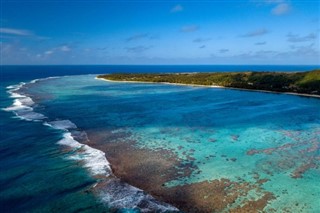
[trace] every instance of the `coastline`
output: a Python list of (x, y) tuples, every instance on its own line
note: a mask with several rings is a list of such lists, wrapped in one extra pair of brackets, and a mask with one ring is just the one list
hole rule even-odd
[(154, 84), (164, 84), (168, 85), (187, 86), (195, 87), (212, 88), (219, 88), (224, 89), (239, 90), (246, 91), (259, 92), (268, 93), (279, 94), (292, 95), (304, 97), (313, 98), (320, 98), (320, 95), (315, 95), (302, 93), (286, 92), (280, 92), (264, 90), (249, 89), (230, 87), (226, 87), (214, 85), (207, 86), (209, 85), (188, 84), (179, 83), (161, 82), (156, 82), (138, 81), (121, 81), (111, 80), (103, 78), (95, 77), (95, 79), (109, 82), (128, 83), (135, 83)]
[[(8, 124), (8, 134), (10, 133), (8, 140), (4, 141), (4, 145), (8, 144), (8, 148), (12, 150), (19, 149), (24, 150), (24, 145), (31, 144), (31, 145), (27, 147), (34, 147), (35, 149), (26, 150), (28, 153), (19, 153), (11, 152), (17, 156), (12, 155), (12, 157), (16, 162), (20, 161), (23, 162), (25, 156), (29, 156), (31, 160), (32, 159), (37, 159), (40, 153), (44, 160), (50, 157), (50, 153), (45, 150), (54, 151), (61, 151), (66, 154), (69, 149), (63, 146), (57, 146), (56, 144), (60, 138), (63, 139), (63, 134), (60, 135), (60, 131), (54, 130), (50, 127), (42, 126), (41, 122), (32, 122), (20, 121), (21, 117), (16, 117), (14, 114), (2, 111), (4, 116), (3, 124)], [(159, 84), (158, 85), (138, 84), (130, 84), (122, 83), (124, 84), (112, 83), (108, 83), (96, 80), (95, 78), (97, 70), (93, 69), (92, 72), (94, 73), (85, 74), (86, 78), (80, 81), (79, 76), (83, 79), (82, 74), (72, 75), (72, 73), (64, 72), (58, 74), (62, 75), (59, 80), (55, 83), (49, 83), (52, 81), (45, 81), (39, 85), (52, 85), (45, 88), (53, 88), (54, 85), (57, 89), (53, 90), (56, 94), (56, 91), (62, 91), (61, 95), (65, 94), (72, 94), (68, 89), (67, 85), (77, 84), (82, 85), (81, 88), (89, 88), (85, 91), (90, 92), (92, 98), (95, 94), (98, 99), (94, 100), (111, 99), (111, 105), (114, 99), (111, 97), (103, 95), (99, 92), (110, 94), (108, 93), (116, 93), (119, 88), (120, 89), (124, 88), (124, 95), (135, 93), (135, 91), (129, 88), (141, 90), (140, 94), (144, 94), (146, 92), (145, 88), (150, 89), (150, 93), (154, 93), (152, 88), (156, 88), (157, 90), (180, 91), (183, 93), (177, 93), (179, 97), (184, 96), (178, 94), (184, 94), (184, 92), (201, 93), (212, 93), (212, 100), (216, 94), (230, 94), (234, 92), (231, 90), (218, 89), (214, 90), (203, 88), (196, 88), (199, 87), (206, 87), (199, 85), (194, 85), (194, 88), (189, 87), (193, 85), (187, 85), (179, 84), (184, 87), (174, 86), (170, 86), (169, 87), (170, 83), (164, 83), (169, 85), (167, 86)], [(55, 153), (54, 157), (62, 161), (54, 161), (54, 163), (58, 162), (62, 165), (72, 165), (77, 164), (73, 167), (60, 167), (63, 169), (56, 170), (52, 170), (32, 171), (26, 176), (22, 176), (21, 180), (24, 180), (24, 177), (28, 178), (29, 182), (27, 186), (36, 186), (34, 192), (33, 197), (27, 200), (23, 201), (14, 201), (11, 209), (18, 209), (21, 204), (25, 209), (29, 209), (34, 200), (40, 202), (39, 207), (41, 204), (41, 209), (43, 209), (42, 206), (47, 205), (46, 200), (47, 195), (44, 198), (42, 192), (41, 194), (42, 189), (46, 189), (50, 187), (55, 186), (55, 188), (47, 192), (48, 195), (54, 194), (61, 195), (55, 192), (63, 192), (64, 188), (71, 188), (79, 183), (87, 183), (87, 178), (82, 179), (82, 176), (90, 176), (90, 173), (88, 173), (87, 169), (83, 169), (83, 164), (79, 162), (72, 162), (63, 158), (59, 155), (56, 154), (59, 152), (53, 152)], [(71, 109), (69, 113), (65, 113), (65, 111), (57, 107), (53, 108), (52, 106), (57, 106), (52, 102), (53, 98), (60, 98), (60, 95), (53, 97), (51, 94), (50, 90), (46, 91), (47, 90), (38, 90), (39, 86), (28, 86), (29, 89), (21, 90), (26, 92), (31, 91), (30, 88), (36, 93), (29, 93), (32, 94), (39, 94), (39, 96), (35, 95), (31, 96), (37, 104), (40, 104), (42, 100), (48, 100), (47, 105), (49, 107), (42, 108), (43, 105), (38, 107), (35, 105), (34, 111), (46, 115), (50, 112), (52, 114), (53, 112), (58, 114), (61, 116), (52, 116), (44, 120), (49, 120), (57, 121), (55, 118), (65, 119), (69, 119), (81, 127), (83, 121), (77, 117), (79, 113), (74, 114), (72, 103), (67, 101), (60, 105), (62, 107), (67, 106), (67, 109)], [(83, 191), (81, 185), (79, 186), (81, 187), (79, 191), (77, 189), (77, 197), (74, 198), (74, 204), (76, 201), (81, 204), (78, 206), (74, 205), (70, 206), (70, 203), (60, 204), (61, 199), (57, 196), (52, 199), (50, 199), (49, 204), (58, 202), (57, 208), (64, 207), (75, 209), (80, 209), (87, 206), (91, 207), (97, 203), (95, 202), (102, 203), (100, 199), (107, 196), (101, 192), (103, 184), (100, 185), (96, 183), (93, 183), (93, 188), (90, 190), (85, 190), (88, 188), (86, 186), (84, 187), (85, 191)], [(22, 77), (21, 78), (13, 80), (4, 81), (3, 94), (4, 100), (2, 104), (2, 110), (12, 105), (14, 98), (23, 98), (22, 95), (16, 93), (11, 95), (6, 93), (8, 88), (15, 89), (11, 85), (20, 83), (21, 82), (28, 82), (32, 79), (44, 79), (42, 75), (38, 75), (35, 71), (35, 75), (30, 76), (26, 79), (18, 73), (16, 76)], [(294, 100), (300, 105), (300, 101), (303, 102), (317, 103), (317, 99), (297, 98), (290, 96), (285, 96), (267, 95), (266, 93), (266, 99), (272, 99), (287, 100), (291, 102), (292, 109), (299, 106), (295, 106)], [(270, 154), (271, 151), (274, 152), (272, 148), (269, 149), (261, 150), (256, 149), (248, 150), (249, 154), (257, 156), (261, 155), (272, 156), (277, 154)], [(48, 180), (47, 186), (40, 186), (40, 182), (38, 178), (33, 179), (28, 177), (34, 174), (38, 175), (42, 174), (39, 172), (41, 172), (45, 175), (49, 175)], [(258, 98), (263, 97), (264, 93), (257, 93), (235, 92), (235, 96), (245, 96), (250, 99), (252, 97), (256, 97)], [(76, 94), (80, 95), (82, 96), (76, 96), (79, 101), (81, 100), (87, 103), (88, 109), (93, 109), (94, 112), (95, 108), (96, 107), (92, 107), (90, 100), (86, 99), (82, 90), (78, 90)], [(132, 163), (131, 169), (135, 167), (134, 162), (131, 160), (135, 157), (130, 154), (128, 155), (124, 152), (119, 151), (119, 156), (124, 158), (128, 156), (131, 159), (127, 159), (127, 163)], [(298, 167), (303, 169), (297, 170), (298, 174), (306, 176), (307, 180), (313, 173), (309, 175), (310, 170), (312, 172), (315, 170), (312, 168), (306, 172), (302, 170), (307, 167)], [(26, 166), (20, 163), (17, 167), (8, 169), (8, 172), (22, 170), (18, 174), (24, 175), (24, 170), (20, 168), (26, 168)], [(74, 175), (69, 176), (74, 178), (60, 178), (63, 177), (65, 173), (63, 172), (69, 170), (71, 168), (67, 175), (74, 173), (73, 168), (80, 171)], [(296, 115), (305, 118), (305, 114), (309, 114), (310, 110), (305, 110), (310, 108), (303, 108), (308, 104), (304, 105), (305, 104), (301, 105), (306, 113), (296, 113)], [(80, 143), (84, 142), (84, 138), (80, 134), (78, 138), (77, 135), (73, 135), (74, 139)], [(114, 174), (125, 171), (120, 167), (116, 168), (112, 163), (111, 167), (116, 170), (114, 170)], [(9, 176), (4, 180), (8, 181), (8, 189), (13, 186), (15, 182), (11, 183), (11, 177)], [(110, 185), (118, 182), (115, 179), (111, 178), (107, 181), (103, 181), (103, 183), (107, 183)], [(163, 101), (168, 101), (167, 97), (173, 94), (173, 92), (169, 94), (164, 92), (163, 96)], [(92, 200), (88, 198), (85, 203), (81, 198), (82, 195), (88, 196), (92, 196)], [(94, 145), (94, 138), (89, 137), (92, 142), (92, 148), (100, 149), (98, 145)], [(12, 195), (18, 195), (23, 193), (23, 189), (16, 190)], [(89, 118), (89, 113), (80, 113), (85, 116), (83, 118), (87, 122)], [(209, 138), (211, 140), (207, 140), (210, 146), (212, 142), (215, 145), (219, 143), (213, 139)], [(313, 114), (310, 120), (316, 122), (317, 114)], [(103, 110), (107, 113), (101, 113), (100, 110), (95, 110), (102, 115), (101, 116), (111, 112), (107, 110)], [(38, 151), (40, 148), (46, 152), (43, 152), (49, 155), (47, 156), (43, 155)], [(137, 99), (136, 99), (131, 102), (134, 103), (146, 103)], [(127, 178), (130, 179), (133, 177), (132, 174), (127, 173)], [(14, 134), (14, 129), (19, 129), (19, 134)], [(95, 123), (88, 123), (88, 127), (89, 126), (93, 128)], [(305, 181), (298, 176), (297, 181), (303, 182)], [(302, 191), (311, 187), (299, 187)], [(190, 105), (185, 102), (178, 102), (176, 103), (181, 103), (181, 105)], [(300, 122), (302, 127), (307, 126), (305, 122)], [(30, 103), (30, 99), (24, 99), (23, 102)], [(158, 99), (159, 95), (157, 96), (158, 91), (155, 91), (155, 98)], [(68, 195), (75, 192), (66, 191), (65, 193)], [(308, 197), (308, 194), (301, 193), (301, 196)], [(24, 70), (29, 71), (25, 67), (21, 67), (20, 70)], [(284, 129), (289, 129), (289, 126), (283, 125)], [(299, 156), (296, 159), (289, 162), (294, 162), (299, 160)], [(134, 108), (129, 108), (129, 112), (134, 111)], [(120, 104), (120, 101), (114, 101), (115, 104)], [(296, 112), (296, 110), (291, 110), (290, 114)], [(53, 168), (57, 168), (56, 164), (52, 164)], [(257, 109), (264, 113), (261, 107)], [(291, 133), (288, 130), (287, 133), (282, 133), (288, 135)], [(62, 174), (55, 178), (53, 177), (57, 174)], [(202, 188), (206, 188), (208, 186), (203, 184)], [(299, 207), (305, 204), (299, 202)], [(59, 89), (59, 85), (63, 85), (65, 86)], [(215, 104), (215, 102), (208, 102), (208, 104)], [(111, 160), (107, 154), (108, 161), (111, 162)], [(121, 181), (126, 182), (125, 179), (121, 178)], [(70, 82), (69, 84), (65, 83), (62, 84), (61, 82)], [(282, 149), (291, 150), (291, 148), (284, 148)], [(317, 108), (318, 104), (312, 104)], [(54, 109), (54, 111), (48, 111), (48, 109)], [(34, 144), (35, 139), (37, 143), (35, 147)], [(260, 134), (256, 134), (260, 136), (257, 138), (262, 138)], [(138, 157), (140, 152), (136, 151)], [(88, 131), (84, 127), (82, 130)], [(238, 141), (234, 141), (235, 146)], [(267, 182), (267, 186), (272, 184)], [(66, 81), (67, 77), (71, 80)], [(218, 158), (223, 158), (219, 156), (221, 155), (217, 155)], [(228, 95), (225, 97), (231, 99)], [(163, 107), (160, 104), (156, 106)], [(34, 165), (41, 165), (41, 161), (40, 163)], [(8, 159), (12, 159), (9, 155)], [(100, 176), (97, 178), (105, 178)], [(104, 189), (108, 190), (111, 188), (106, 188)], [(73, 95), (69, 97), (76, 97)], [(99, 109), (105, 109), (100, 107), (99, 107)], [(287, 106), (283, 108), (288, 109)], [(230, 102), (232, 105), (233, 100)], [(35, 80), (31, 81), (35, 83)], [(150, 81), (145, 83), (151, 83)], [(96, 86), (94, 87), (88, 87), (90, 86)], [(225, 101), (229, 103), (229, 100)], [(100, 104), (103, 101), (99, 101)], [(17, 101), (16, 104), (20, 104)], [(269, 104), (266, 101), (265, 104)], [(311, 126), (312, 129), (315, 126)], [(28, 126), (28, 129), (24, 128)], [(190, 131), (190, 134), (194, 133)], [(30, 137), (32, 133), (33, 137)], [(20, 144), (19, 141), (23, 141)], [(150, 174), (145, 172), (144, 174)], [(139, 181), (138, 177), (136, 181)], [(119, 188), (115, 188), (116, 191)], [(142, 193), (140, 190), (138, 193)], [(100, 80), (105, 80), (103, 79), (97, 79)], [(219, 88), (224, 88), (222, 87), (216, 87)], [(117, 95), (118, 98), (114, 100), (119, 100)], [(7, 97), (10, 95), (12, 97)], [(118, 133), (116, 131), (115, 135)], [(309, 140), (305, 142), (312, 141)], [(301, 145), (303, 147), (306, 145)], [(5, 160), (8, 158), (3, 158)], [(27, 167), (31, 165), (28, 164)], [(306, 164), (301, 164), (303, 166)], [(114, 88), (116, 91), (113, 91)], [(296, 122), (299, 124), (299, 121)], [(263, 100), (264, 98), (260, 98)], [(77, 104), (75, 108), (78, 106)], [(212, 119), (214, 122), (216, 121)], [(19, 155), (23, 155), (20, 157)], [(49, 168), (51, 168), (51, 164)], [(149, 177), (151, 176), (145, 175)], [(65, 179), (67, 179), (65, 183)], [(42, 200), (45, 202), (41, 202)], [(130, 81), (127, 82), (131, 83)], [(276, 118), (278, 117), (274, 116)]]
[[(98, 173), (96, 177), (101, 180), (93, 186), (92, 192), (104, 202), (116, 203), (120, 200), (124, 200), (133, 198), (127, 194), (134, 194), (134, 197), (144, 198), (143, 202), (149, 202), (151, 208), (154, 204), (159, 209), (159, 204), (166, 205), (161, 202), (171, 205), (175, 205), (182, 210), (192, 211), (194, 206), (198, 206), (206, 212), (210, 211), (208, 205), (213, 203), (216, 205), (209, 207), (218, 210), (226, 209), (229, 203), (233, 203), (241, 195), (236, 193), (239, 189), (248, 194), (251, 189), (263, 190), (262, 184), (269, 181), (266, 179), (258, 178), (253, 185), (247, 185), (248, 183), (243, 184), (226, 179), (222, 181), (215, 180), (207, 182), (194, 183), (183, 186), (167, 188), (163, 183), (170, 181), (173, 177), (176, 178), (175, 174), (179, 174), (178, 170), (172, 172), (166, 176), (159, 178), (157, 174), (152, 172), (154, 167), (168, 173), (168, 168), (172, 168), (171, 164), (177, 166), (182, 164), (182, 162), (171, 160), (179, 158), (171, 157), (174, 153), (169, 150), (158, 150), (157, 155), (152, 151), (145, 149), (138, 149), (132, 144), (123, 143), (103, 145), (99, 144), (99, 140), (95, 140), (99, 132), (94, 132), (90, 134), (90, 140), (83, 144), (97, 150), (103, 151), (107, 159), (111, 164), (112, 174), (107, 177)], [(249, 211), (253, 210), (252, 208), (261, 210), (270, 202), (274, 199), (274, 195), (266, 191), (261, 199), (244, 205), (242, 209), (233, 209), (234, 212)], [(57, 129), (76, 129), (76, 125), (65, 119), (64, 122), (57, 126)], [(65, 134), (63, 139), (71, 139), (66, 142), (71, 145), (78, 142), (76, 135)], [(220, 86), (208, 86), (171, 83), (165, 82), (161, 84), (201, 87), (224, 88)], [(151, 167), (142, 166), (149, 157), (149, 162), (156, 162), (157, 159), (161, 159), (160, 165)], [(213, 191), (216, 191), (215, 195), (206, 200), (200, 199)], [(112, 200), (112, 195), (118, 192), (122, 197), (121, 199), (117, 196)], [(158, 83), (156, 82), (141, 82), (125, 81), (131, 83)], [(94, 79), (115, 82), (124, 82), (122, 81), (115, 81), (104, 79), (96, 78)], [(231, 192), (227, 200), (223, 200), (225, 196), (224, 194)], [(124, 146), (127, 153), (132, 153), (129, 155), (123, 155), (123, 150)], [(188, 170), (183, 170), (185, 175), (191, 172)], [(186, 202), (185, 194), (191, 199)], [(154, 183), (149, 181), (157, 181), (156, 188)], [(232, 208), (240, 208), (240, 206), (232, 206)], [(50, 123), (58, 124), (56, 120)], [(230, 185), (235, 187), (230, 191)], [(222, 188), (228, 190), (218, 191)], [(48, 117), (45, 121), (52, 120)], [(138, 166), (142, 170), (137, 170)], [(147, 195), (140, 197), (141, 194)], [(145, 177), (146, 172), (149, 175)], [(168, 155), (168, 157), (163, 156)]]

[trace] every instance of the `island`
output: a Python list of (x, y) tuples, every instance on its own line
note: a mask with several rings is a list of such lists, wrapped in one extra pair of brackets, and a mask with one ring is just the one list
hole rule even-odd
[(291, 93), (293, 94), (311, 96), (320, 98), (320, 69), (304, 72), (249, 72), (218, 72), (196, 73), (156, 73), (152, 74), (142, 73), (135, 74), (131, 73), (120, 73), (97, 75), (98, 79), (114, 81), (136, 82), (153, 83), (167, 83), (188, 85), (197, 86), (222, 87), (228, 88), (250, 90), (256, 90), (270, 92)]

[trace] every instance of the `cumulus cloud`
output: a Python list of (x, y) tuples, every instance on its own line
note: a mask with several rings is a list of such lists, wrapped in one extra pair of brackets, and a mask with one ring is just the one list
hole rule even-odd
[(71, 49), (69, 46), (65, 45), (62, 46), (58, 48), (58, 49), (64, 52), (68, 52), (72, 50)]
[(36, 58), (36, 54), (31, 50), (23, 46), (20, 45), (22, 44), (18, 42), (12, 43), (1, 42), (1, 46), (0, 51), (1, 54), (2, 64), (30, 64), (34, 63)]
[(291, 8), (290, 0), (251, 0), (251, 2), (253, 2), (257, 4), (259, 6), (268, 6), (268, 8), (271, 4), (273, 7), (271, 11), (271, 14), (279, 16), (282, 15), (289, 13), (292, 7)]
[(142, 33), (140, 34), (136, 34), (131, 36), (126, 39), (126, 41), (130, 42), (129, 41), (137, 40), (141, 39), (148, 38), (149, 35), (146, 33)]
[(197, 38), (193, 40), (193, 42), (198, 43), (203, 43), (211, 40), (211, 38)]
[(256, 42), (255, 45), (264, 45), (268, 42), (263, 41), (265, 42)]
[(229, 49), (221, 49), (220, 48), (219, 53), (224, 53), (229, 52)]
[(44, 52), (45, 55), (49, 55), (53, 54), (54, 51), (50, 50)]
[(109, 48), (105, 47), (100, 47), (95, 49), (97, 49), (97, 50), (101, 51), (105, 51)]
[(299, 55), (305, 55), (318, 56), (318, 59), (320, 55), (319, 53), (319, 49), (318, 49), (314, 47), (315, 45), (313, 44), (309, 44), (311, 45), (303, 46), (296, 47), (295, 53)]
[(254, 51), (256, 52), (250, 51), (245, 53), (237, 54), (239, 55), (234, 55), (235, 58), (239, 58), (248, 59), (258, 58), (262, 59), (271, 58), (275, 56), (275, 55), (279, 53), (280, 52), (269, 50), (261, 50), (259, 51)]
[(34, 35), (32, 31), (27, 30), (23, 29), (19, 29), (7, 28), (0, 28), (0, 33), (3, 34), (15, 35), (20, 36), (30, 36)]
[(199, 26), (195, 25), (187, 25), (189, 26), (184, 26), (179, 30), (182, 32), (194, 32), (198, 30), (199, 28)]
[(242, 35), (239, 36), (243, 37), (252, 37), (261, 36), (266, 34), (270, 32), (269, 31), (265, 29), (260, 29), (246, 33)]
[(146, 46), (141, 45), (137, 46), (124, 48), (128, 51), (126, 52), (137, 53), (141, 53), (145, 51), (150, 49), (152, 47), (150, 46)]
[(184, 8), (179, 4), (175, 6), (169, 11), (172, 13), (180, 12), (183, 11)]
[(289, 33), (287, 36), (287, 41), (290, 42), (303, 42), (312, 41), (316, 39), (317, 39), (318, 36), (314, 33), (311, 33), (305, 36), (301, 36), (297, 34), (295, 34)]
[(151, 35), (147, 33), (139, 33), (141, 34), (136, 34), (129, 37), (125, 39), (127, 42), (139, 40), (144, 39), (157, 39), (159, 38), (155, 35)]
[(280, 4), (279, 4), (272, 9), (271, 13), (274, 15), (283, 15), (289, 13), (290, 9), (291, 11), (291, 6), (287, 3), (282, 3)]
[(292, 50), (287, 52), (283, 52), (278, 55), (283, 56), (288, 56), (303, 57), (307, 56), (311, 58), (317, 58), (317, 60), (319, 60), (320, 54), (319, 49), (315, 47), (315, 44), (313, 43), (309, 45), (297, 46), (291, 46), (291, 48)]
[(54, 54), (52, 53), (61, 52), (68, 52), (72, 50), (69, 46), (65, 45), (63, 45), (61, 46), (55, 47), (44, 52), (45, 53), (43, 54), (48, 56)]
[(0, 34), (1, 38), (16, 38), (18, 35), (21, 38), (35, 39), (38, 40), (46, 40), (50, 39), (49, 37), (39, 36), (37, 35), (33, 32), (29, 30), (24, 29), (6, 28), (0, 28)]

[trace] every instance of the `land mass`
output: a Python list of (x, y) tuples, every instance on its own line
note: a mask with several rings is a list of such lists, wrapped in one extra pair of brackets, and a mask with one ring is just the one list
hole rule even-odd
[(231, 72), (209, 73), (180, 73), (158, 74), (138, 74), (126, 73), (106, 74), (97, 76), (97, 78), (106, 80), (117, 81), (140, 82), (165, 83), (182, 84), (198, 86), (217, 86), (229, 88), (252, 90), (258, 90), (275, 92), (292, 93), (309, 95), (316, 97), (320, 97), (320, 69), (304, 72)]

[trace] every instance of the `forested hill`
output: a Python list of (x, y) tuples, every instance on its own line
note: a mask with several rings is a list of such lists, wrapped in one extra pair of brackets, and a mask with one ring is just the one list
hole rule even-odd
[(320, 95), (320, 69), (306, 72), (240, 72), (206, 73), (185, 73), (177, 74), (179, 73), (163, 74), (113, 74), (99, 75), (98, 78), (116, 81), (133, 81), (144, 82), (173, 83), (208, 86), (219, 86), (236, 88), (258, 90), (262, 90), (280, 92), (284, 92), (301, 93), (315, 95)]

